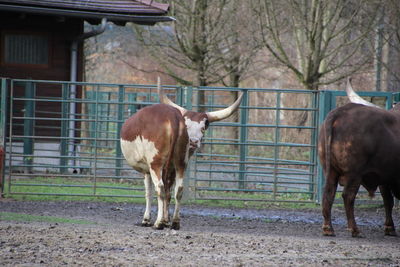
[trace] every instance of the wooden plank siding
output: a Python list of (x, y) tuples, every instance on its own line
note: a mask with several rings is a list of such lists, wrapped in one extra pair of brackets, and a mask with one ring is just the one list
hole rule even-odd
[[(0, 58), (0, 77), (24, 79), (45, 80), (66, 81), (70, 80), (70, 67), (71, 45), (72, 41), (79, 35), (83, 33), (83, 19), (77, 18), (64, 18), (49, 16), (43, 16), (30, 14), (22, 15), (17, 13), (7, 12), (0, 12), (0, 47), (1, 51)], [(48, 40), (48, 64), (43, 65), (27, 64), (8, 64), (5, 62), (4, 47), (4, 38), (6, 34), (29, 34), (45, 36)], [(60, 136), (60, 120), (56, 119), (60, 117), (61, 108), (59, 103), (46, 103), (38, 101), (35, 106), (35, 115), (39, 116), (44, 113), (52, 115), (45, 115), (55, 118), (55, 120), (37, 121), (34, 132), (38, 136)], [(36, 89), (36, 97), (40, 98), (41, 96), (54, 97), (61, 97), (62, 90), (60, 85), (51, 85), (38, 85)], [(80, 42), (78, 54), (78, 81), (82, 81), (83, 65), (83, 46)], [(14, 93), (15, 98), (24, 96), (24, 89), (20, 87), (16, 87)], [(18, 105), (18, 101), (16, 106), (14, 106), (13, 111), (16, 115), (20, 115), (23, 108), (23, 102)], [(77, 98), (81, 96), (81, 91), (79, 86)], [(23, 131), (22, 127), (18, 127), (18, 132)], [(80, 113), (80, 107), (78, 104), (78, 113)]]
[[(124, 25), (128, 22), (150, 25), (163, 21), (173, 21), (173, 18), (167, 16), (170, 4), (160, 3), (151, 0), (23, 0), (0, 0), (0, 77), (35, 80), (70, 81), (71, 55), (71, 43), (84, 32), (84, 21), (94, 24), (99, 24), (104, 18), (118, 25)], [(37, 136), (60, 136), (61, 121), (56, 119), (61, 117), (61, 110), (60, 103), (35, 101), (35, 116), (45, 113), (54, 115), (55, 120), (37, 120), (33, 133)], [(59, 85), (48, 85), (37, 85), (35, 98), (39, 98), (42, 96), (61, 97), (62, 91)], [(77, 81), (82, 81), (84, 67), (83, 42), (79, 42), (78, 51)], [(24, 103), (17, 101), (12, 111), (15, 116), (23, 114)], [(14, 92), (14, 96), (21, 97), (25, 95), (25, 90), (17, 86)], [(82, 94), (80, 85), (78, 86), (76, 98), (80, 98)], [(80, 131), (80, 124), (76, 123), (76, 136)], [(81, 114), (81, 107), (78, 103), (76, 113)], [(23, 131), (23, 126), (17, 126), (18, 131)], [(9, 53), (5, 53), (7, 47)]]
[[(56, 17), (30, 15), (28, 14), (22, 17), (18, 16), (14, 13), (7, 13), (0, 12), (1, 51), (0, 60), (0, 76), (4, 77), (26, 79), (68, 81), (70, 78), (70, 49), (72, 40), (83, 32), (83, 19), (66, 18), (62, 21), (58, 21)], [(49, 61), (47, 66), (25, 65), (18, 65), (6, 64), (4, 61), (4, 35), (8, 33), (37, 34), (47, 36), (49, 41)], [(82, 80), (83, 61), (82, 58), (82, 45), (80, 43), (78, 57), (78, 80)]]

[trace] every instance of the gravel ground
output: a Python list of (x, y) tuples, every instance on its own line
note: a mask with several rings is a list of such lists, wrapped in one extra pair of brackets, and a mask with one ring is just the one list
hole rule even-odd
[[(273, 208), (262, 210), (214, 208), (199, 206), (183, 206), (182, 213), (181, 230), (156, 230), (139, 226), (145, 206), (136, 204), (93, 202), (34, 202), (6, 200), (0, 200), (0, 212), (15, 212), (27, 214), (51, 216), (90, 221), (90, 224), (0, 221), (0, 262), (2, 266), (187, 266), (400, 266), (400, 237), (388, 237), (383, 235), (383, 209), (372, 208), (366, 209), (356, 208), (357, 222), (366, 238), (352, 238), (345, 226), (345, 216), (342, 208), (335, 208), (333, 212), (336, 237), (322, 237), (321, 232), (322, 215), (318, 209), (296, 210)], [(399, 208), (396, 207), (394, 219), (399, 230)]]

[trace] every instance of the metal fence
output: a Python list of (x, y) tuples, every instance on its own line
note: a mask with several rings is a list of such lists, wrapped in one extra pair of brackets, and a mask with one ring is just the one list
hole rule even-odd
[[(155, 86), (116, 84), (82, 83), (1, 79), (1, 142), (6, 152), (2, 188), (9, 194), (28, 194), (130, 197), (143, 197), (142, 175), (132, 170), (123, 159), (119, 144), (119, 133), (122, 123), (139, 108), (159, 102)], [(204, 146), (192, 157), (186, 175), (186, 193), (188, 198), (272, 201), (293, 201), (314, 202), (320, 200), (323, 179), (317, 164), (316, 145), (319, 125), (329, 110), (336, 106), (344, 92), (322, 91), (211, 87), (185, 87), (165, 86), (168, 96), (177, 103), (191, 110), (205, 109), (209, 111), (226, 107), (234, 101), (235, 92), (240, 90), (245, 92), (238, 114), (220, 122), (213, 123), (207, 132), (203, 141)], [(393, 100), (393, 94), (370, 92), (360, 95), (370, 95), (382, 100), (385, 105), (390, 106)], [(199, 96), (205, 94), (205, 103), (199, 104)]]

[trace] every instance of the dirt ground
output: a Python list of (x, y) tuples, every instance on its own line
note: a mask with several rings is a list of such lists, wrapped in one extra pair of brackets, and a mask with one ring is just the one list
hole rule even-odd
[[(356, 209), (357, 222), (366, 238), (352, 238), (346, 229), (344, 211), (340, 208), (335, 208), (333, 212), (336, 237), (322, 237), (321, 232), (322, 217), (320, 210), (292, 210), (277, 208), (258, 210), (216, 208), (197, 206), (183, 206), (182, 213), (181, 230), (177, 231), (168, 229), (160, 230), (138, 226), (144, 211), (144, 205), (117, 203), (91, 202), (32, 202), (0, 200), (0, 212), (15, 212), (27, 214), (51, 216), (91, 221), (91, 224), (0, 221), (0, 265), (5, 266), (188, 266), (400, 266), (400, 237), (387, 237), (382, 234), (383, 208)], [(400, 223), (399, 208), (394, 211), (397, 229)]]

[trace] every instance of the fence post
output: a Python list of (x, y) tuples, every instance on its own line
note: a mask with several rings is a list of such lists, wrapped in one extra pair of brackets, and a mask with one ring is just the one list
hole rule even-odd
[(25, 97), (26, 99), (24, 103), (24, 133), (23, 144), (24, 142), (23, 150), (24, 158), (25, 172), (31, 173), (32, 169), (33, 155), (33, 145), (34, 125), (34, 121), (33, 119), (35, 115), (34, 112), (35, 108), (35, 104), (33, 99), (35, 98), (35, 86), (32, 82), (28, 82), (25, 86)]
[(385, 103), (385, 108), (388, 110), (392, 108), (393, 106), (394, 101), (394, 97), (393, 94), (388, 93), (387, 95), (386, 93), (385, 100), (386, 100)]
[(276, 199), (278, 189), (277, 185), (279, 177), (279, 168), (280, 146), (280, 128), (281, 120), (280, 122), (281, 106), (281, 92), (277, 92), (276, 103), (275, 124), (275, 129), (274, 150), (274, 160), (273, 181), (273, 199)]
[(313, 111), (312, 120), (312, 125), (314, 128), (311, 135), (311, 144), (312, 146), (310, 158), (310, 171), (311, 175), (310, 180), (309, 192), (313, 192), (311, 199), (317, 201), (318, 192), (315, 192), (316, 188), (315, 184), (317, 180), (318, 174), (318, 154), (317, 152), (318, 144), (319, 120), (318, 115), (319, 115), (318, 111), (320, 110), (319, 103), (319, 92), (315, 90), (312, 94), (312, 113)]
[[(320, 128), (326, 117), (331, 110), (335, 108), (336, 104), (336, 100), (334, 95), (332, 92), (328, 91), (320, 91), (319, 106), (320, 110), (319, 111), (318, 123), (317, 128)], [(318, 159), (318, 186), (317, 199), (317, 203), (321, 203), (322, 201), (322, 193), (325, 182), (325, 181), (322, 167)]]
[(247, 141), (247, 127), (244, 125), (247, 125), (248, 119), (248, 90), (242, 89), (243, 93), (243, 96), (240, 107), (241, 107), (240, 112), (240, 133), (239, 152), (240, 157), (239, 172), (239, 189), (244, 189), (245, 187), (245, 180), (246, 164), (245, 164), (247, 156), (247, 152), (248, 150), (246, 145)]
[(119, 87), (118, 96), (118, 104), (117, 102), (118, 107), (117, 120), (118, 121), (117, 126), (117, 133), (116, 140), (117, 138), (116, 145), (116, 164), (115, 175), (120, 177), (121, 173), (121, 169), (123, 164), (122, 157), (122, 153), (120, 145), (120, 133), (123, 122), (124, 116), (124, 100), (125, 90), (124, 86), (120, 85)]
[(182, 87), (177, 87), (176, 90), (176, 94), (175, 103), (181, 106), (184, 106), (182, 105), (183, 91), (184, 91)]
[(2, 78), (4, 79), (1, 79), (0, 88), (0, 101), (1, 99), (0, 106), (0, 198), (2, 198), (4, 193), (5, 177), (5, 161), (6, 149), (5, 151), (6, 143), (5, 139), (6, 141), (7, 111), (7, 94), (8, 90), (7, 85), (7, 79)]
[(192, 110), (193, 108), (193, 88), (192, 86), (188, 86), (187, 88), (186, 86), (186, 99), (185, 108), (188, 110)]
[(399, 102), (400, 102), (400, 93), (398, 92), (396, 93), (394, 93), (393, 96), (393, 100), (395, 104)]
[(67, 140), (69, 131), (68, 130), (69, 106), (69, 102), (67, 102), (69, 95), (69, 88), (68, 84), (63, 84), (62, 87), (62, 95), (61, 114), (62, 118), (61, 125), (61, 132), (60, 153), (60, 173), (63, 174), (67, 172), (68, 168), (67, 163), (68, 165), (68, 144)]
[(137, 110), (137, 105), (139, 105), (135, 102), (137, 102), (137, 93), (135, 92), (133, 93), (127, 93), (128, 97), (128, 104), (129, 102), (128, 109), (128, 117), (134, 114)]
[[(398, 92), (394, 93), (392, 95), (392, 103), (395, 104), (399, 104), (400, 106), (400, 93)], [(395, 199), (394, 204), (397, 208), (398, 207), (400, 206), (400, 200), (396, 198), (393, 199)]]
[[(192, 106), (193, 99), (192, 101), (193, 93), (193, 87), (189, 86), (184, 88), (187, 90), (185, 90), (182, 87), (180, 91), (178, 89), (176, 99), (180, 101), (178, 102), (181, 107), (185, 107), (188, 110), (192, 110), (193, 104)], [(185, 173), (187, 178), (183, 180), (183, 185), (186, 190), (185, 189), (182, 197), (183, 201), (190, 200), (188, 199), (193, 199), (195, 195), (194, 190), (195, 190), (195, 186), (194, 185), (191, 189), (190, 182), (190, 178), (189, 174), (191, 170), (191, 165), (193, 160), (190, 160), (186, 169)], [(184, 91), (187, 91), (186, 92), (186, 102), (184, 106), (182, 102), (184, 98)], [(197, 155), (193, 155), (195, 156), (191, 158), (197, 157)], [(196, 179), (195, 175), (193, 178)]]

